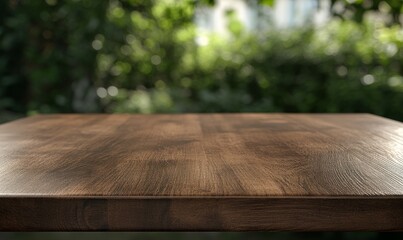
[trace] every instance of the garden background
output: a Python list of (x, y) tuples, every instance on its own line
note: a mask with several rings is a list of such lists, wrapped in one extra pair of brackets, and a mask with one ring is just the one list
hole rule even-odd
[[(403, 36), (402, 21), (403, 5), (401, 0), (331, 0), (331, 19), (317, 26), (308, 21), (302, 26), (286, 28), (276, 28), (267, 18), (261, 17), (263, 28), (248, 32), (231, 11), (227, 15), (227, 33), (201, 35), (193, 18), (198, 8), (214, 7), (215, 1), (211, 0), (102, 0), (36, 1), (6, 0), (0, 2), (0, 123), (30, 115), (53, 113), (145, 113), (224, 112), (295, 112), (324, 113), (367, 112), (403, 121)], [(270, 237), (284, 239), (363, 239), (402, 239), (400, 234), (386, 235), (382, 233), (316, 233), (308, 234), (286, 233), (147, 233), (84, 234), (80, 233), (1, 233), (0, 240), (21, 239), (108, 239), (115, 237), (122, 239), (246, 239), (266, 239)], [(274, 7), (275, 0), (258, 0), (257, 10)]]
[[(235, 16), (228, 14), (228, 35), (210, 34), (208, 45), (197, 45), (198, 30), (194, 22), (195, 8), (202, 6), (211, 6), (215, 1), (167, 0), (113, 0), (29, 1), (8, 0), (0, 2), (0, 118), (2, 122), (28, 115), (43, 113), (76, 113), (99, 112), (113, 113), (251, 112), (367, 112), (403, 121), (403, 59), (402, 0), (383, 1), (377, 0), (331, 0), (332, 6), (339, 3), (337, 11), (331, 8), (333, 18), (319, 27), (308, 22), (302, 26), (284, 29), (270, 27), (251, 32), (245, 31)], [(271, 0), (261, 0), (257, 8), (269, 8), (276, 2)]]

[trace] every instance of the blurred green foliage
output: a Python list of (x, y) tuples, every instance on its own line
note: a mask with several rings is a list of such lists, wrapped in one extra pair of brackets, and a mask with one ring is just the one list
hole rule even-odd
[[(370, 22), (365, 19), (366, 13), (387, 11), (378, 1), (371, 1), (373, 5), (365, 5), (363, 1), (342, 1), (346, 10), (339, 11), (334, 15), (343, 16), (343, 20), (335, 19), (320, 27), (308, 26), (296, 29), (269, 29), (257, 32), (247, 32), (230, 11), (227, 15), (229, 35), (201, 34), (193, 22), (195, 7), (199, 4), (214, 4), (214, 1), (158, 0), (147, 1), (137, 0), (117, 0), (103, 1), (83, 0), (61, 1), (56, 0), (36, 1), (9, 0), (0, 2), (0, 121), (36, 113), (71, 112), (134, 112), (143, 113), (166, 112), (369, 112), (403, 121), (403, 31), (399, 22), (394, 21), (397, 9), (401, 12), (402, 6), (394, 1), (387, 1), (391, 21)], [(262, 1), (262, 4), (272, 5), (274, 1)], [(362, 17), (351, 18), (352, 13)]]
[[(3, 119), (13, 113), (24, 115), (33, 112), (49, 113), (54, 112), (70, 112), (80, 110), (77, 103), (84, 100), (90, 91), (90, 87), (95, 78), (96, 60), (96, 53), (90, 44), (95, 34), (102, 30), (106, 19), (105, 10), (108, 5), (106, 1), (67, 1), (62, 4), (54, 0), (45, 1), (1, 1), (0, 6), (0, 113)], [(81, 87), (75, 87), (81, 83)]]
[[(403, 4), (401, 0), (343, 0), (331, 0), (331, 5), (332, 13), (342, 19), (351, 20), (358, 22), (363, 22), (366, 14), (372, 14), (377, 13), (383, 20), (383, 21), (389, 25), (397, 24), (401, 25), (401, 16), (403, 9)], [(318, 0), (319, 2), (322, 0)]]

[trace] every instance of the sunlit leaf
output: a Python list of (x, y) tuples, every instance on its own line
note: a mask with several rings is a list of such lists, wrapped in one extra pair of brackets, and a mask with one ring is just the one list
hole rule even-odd
[(260, 4), (270, 6), (270, 7), (274, 6), (275, 2), (275, 0), (259, 0), (259, 2)]

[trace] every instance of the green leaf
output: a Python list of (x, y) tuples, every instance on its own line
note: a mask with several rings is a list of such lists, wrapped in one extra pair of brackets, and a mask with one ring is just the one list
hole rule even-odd
[(199, 0), (199, 3), (211, 6), (214, 6), (215, 4), (215, 0)]
[(259, 4), (266, 5), (271, 7), (275, 4), (275, 0), (259, 0)]

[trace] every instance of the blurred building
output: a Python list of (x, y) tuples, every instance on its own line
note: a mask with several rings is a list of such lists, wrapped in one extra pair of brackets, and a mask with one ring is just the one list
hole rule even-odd
[(195, 22), (201, 32), (212, 33), (225, 33), (228, 28), (228, 20), (229, 14), (236, 16), (239, 22), (242, 23), (244, 29), (248, 31), (258, 31), (272, 27), (281, 28), (298, 27), (310, 23), (315, 25), (319, 25), (326, 22), (330, 17), (330, 0), (280, 0), (274, 1), (274, 5), (270, 6), (262, 4), (258, 4), (258, 0), (216, 0), (214, 6), (199, 5), (196, 10)]

